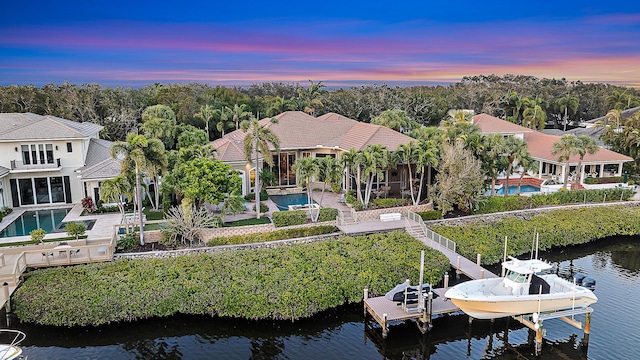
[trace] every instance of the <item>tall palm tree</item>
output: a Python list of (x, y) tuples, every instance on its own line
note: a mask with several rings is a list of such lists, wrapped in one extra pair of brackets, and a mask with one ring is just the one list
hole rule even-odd
[(620, 89), (618, 90), (614, 90), (611, 94), (607, 96), (606, 101), (607, 105), (609, 109), (623, 110), (631, 108), (638, 105), (638, 98), (625, 90)]
[(591, 136), (585, 135), (579, 135), (577, 138), (578, 141), (577, 144), (576, 152), (579, 158), (577, 169), (577, 175), (575, 181), (575, 188), (578, 189), (578, 188), (582, 174), (582, 162), (586, 154), (594, 154), (600, 149), (596, 142)]
[(317, 159), (318, 171), (318, 181), (323, 182), (320, 201), (320, 205), (322, 208), (323, 197), (327, 183), (328, 184), (332, 185), (340, 182), (342, 175), (343, 170), (338, 160), (329, 156), (325, 156), (327, 157)]
[(510, 136), (505, 139), (504, 146), (504, 153), (507, 159), (506, 180), (505, 187), (505, 191), (504, 195), (508, 197), (509, 184), (509, 180), (512, 170), (514, 163), (519, 163), (521, 159), (529, 155), (527, 143), (523, 140), (514, 136)]
[(413, 189), (413, 176), (412, 171), (411, 164), (416, 162), (416, 160), (419, 155), (419, 150), (415, 142), (413, 141), (406, 144), (400, 144), (398, 147), (396, 152), (399, 157), (400, 161), (408, 167), (410, 195), (413, 203), (415, 205), (417, 204)]
[(266, 115), (269, 116), (273, 116), (277, 115), (286, 111), (293, 110), (295, 109), (295, 104), (291, 100), (278, 96), (276, 96), (272, 101), (268, 107)]
[[(420, 140), (417, 147), (418, 148), (416, 160), (416, 172), (420, 174), (420, 180), (418, 189), (418, 193), (416, 198), (418, 203), (420, 202), (423, 185), (424, 187), (425, 168), (427, 168), (427, 196), (430, 192), (431, 182), (431, 169), (436, 166), (437, 166), (439, 158), (438, 151), (438, 147), (434, 141)], [(417, 206), (417, 203), (413, 204)]]
[(491, 179), (491, 197), (495, 196), (495, 192), (496, 180), (502, 169), (501, 159), (504, 152), (504, 140), (501, 134), (491, 134), (483, 137), (483, 150), (481, 158), (483, 167), (485, 172)]
[(275, 150), (279, 152), (280, 146), (280, 140), (274, 132), (269, 127), (269, 125), (277, 123), (277, 119), (272, 118), (269, 123), (262, 125), (257, 119), (253, 118), (249, 121), (242, 121), (241, 128), (245, 134), (244, 143), (244, 151), (246, 160), (252, 163), (252, 155), (254, 155), (255, 161), (255, 194), (257, 219), (260, 219), (260, 179), (259, 174), (260, 170), (259, 161), (259, 154), (262, 154), (264, 161), (271, 166), (274, 164), (269, 144), (273, 145)]
[(362, 162), (362, 175), (365, 180), (365, 191), (363, 204), (366, 208), (369, 203), (374, 179), (383, 175), (383, 169), (387, 168), (389, 161), (389, 152), (384, 145), (374, 144), (376, 145), (368, 145), (362, 152), (361, 160)]
[(147, 160), (145, 171), (155, 184), (154, 195), (154, 201), (151, 201), (154, 211), (159, 211), (159, 206), (160, 196), (161, 176), (166, 173), (168, 165), (168, 159), (167, 154), (162, 143), (158, 142), (150, 141), (149, 146), (145, 152)]
[(209, 122), (213, 119), (216, 114), (216, 109), (212, 106), (208, 104), (200, 107), (200, 111), (197, 113), (193, 115), (197, 118), (198, 118), (202, 119), (205, 123), (205, 130), (207, 137), (207, 142), (209, 139)]
[[(311, 194), (312, 192), (311, 183), (314, 178), (318, 177), (319, 168), (317, 159), (309, 157), (305, 157), (301, 158), (298, 158), (292, 166), (292, 170), (296, 173), (296, 177), (298, 180), (298, 186), (302, 188), (306, 188), (307, 198), (307, 204), (311, 205), (313, 203)], [(310, 205), (309, 209), (312, 221), (316, 222), (317, 218), (314, 213), (312, 208)]]
[(569, 171), (569, 160), (571, 155), (578, 153), (579, 144), (578, 143), (579, 141), (576, 135), (570, 134), (566, 134), (561, 137), (559, 141), (553, 144), (553, 148), (552, 153), (554, 155), (560, 154), (558, 161), (565, 163), (564, 174), (564, 188), (567, 188), (568, 183)]
[(221, 133), (221, 137), (224, 137), (225, 133), (225, 129), (232, 127), (234, 123), (228, 119), (231, 115), (226, 111), (230, 109), (227, 107), (223, 107), (223, 108), (215, 110), (214, 116), (217, 120), (216, 125), (216, 129)]
[(315, 83), (309, 79), (310, 85), (308, 88), (301, 87), (297, 89), (298, 95), (300, 100), (303, 107), (303, 111), (307, 113), (312, 116), (315, 116), (316, 110), (324, 106), (321, 100), (321, 96), (326, 92), (321, 88), (325, 87), (322, 83), (322, 81)]
[(251, 112), (247, 111), (247, 104), (234, 104), (233, 108), (225, 107), (225, 112), (228, 118), (235, 123), (236, 130), (240, 128), (239, 125), (242, 121), (252, 116)]
[(529, 128), (534, 129), (540, 130), (544, 129), (547, 117), (546, 116), (546, 111), (542, 106), (541, 102), (536, 99), (529, 102), (528, 106), (524, 108), (523, 115), (523, 120), (522, 125)]
[[(344, 168), (346, 175), (346, 190), (349, 191), (351, 187), (351, 179), (354, 171), (354, 167), (358, 165), (358, 161), (359, 153), (352, 147), (350, 150), (341, 154), (340, 158), (340, 162)], [(359, 195), (357, 199), (360, 199)], [(359, 177), (357, 180), (359, 181)]]
[(161, 141), (157, 139), (148, 139), (143, 135), (138, 135), (133, 133), (129, 133), (125, 141), (120, 141), (113, 143), (110, 149), (110, 155), (115, 159), (121, 159), (122, 171), (125, 172), (130, 169), (134, 169), (135, 176), (136, 199), (138, 207), (138, 214), (140, 229), (140, 244), (144, 246), (144, 227), (142, 209), (141, 184), (141, 175), (148, 167), (149, 159), (157, 155), (155, 152), (164, 151), (164, 147)]
[(102, 181), (99, 192), (101, 200), (102, 198), (107, 202), (115, 202), (117, 205), (123, 218), (124, 218), (125, 214), (124, 202), (123, 201), (123, 196), (129, 195), (131, 192), (131, 185), (124, 175), (120, 174), (114, 178)]
[(563, 114), (563, 131), (566, 131), (566, 127), (568, 122), (569, 113), (574, 114), (577, 112), (579, 105), (579, 99), (575, 97), (568, 95), (561, 98), (556, 101), (556, 105), (558, 110)]

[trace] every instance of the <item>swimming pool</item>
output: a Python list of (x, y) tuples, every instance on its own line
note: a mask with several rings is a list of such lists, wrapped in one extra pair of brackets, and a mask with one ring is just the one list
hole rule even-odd
[(71, 209), (72, 208), (65, 208), (61, 209), (54, 209), (44, 210), (26, 211), (4, 229), (0, 233), (0, 237), (28, 236), (31, 231), (35, 229), (41, 228), (47, 232), (45, 233), (51, 233), (58, 228), (64, 218)]
[[(307, 194), (303, 193), (298, 194), (276, 195), (270, 195), (269, 197), (276, 205), (280, 211), (284, 211), (288, 210), (288, 205), (303, 205), (308, 203)], [(312, 204), (316, 202), (312, 200)]]
[[(530, 185), (522, 185), (520, 188), (520, 193), (539, 192), (540, 188)], [(518, 186), (514, 186), (509, 186), (509, 189), (508, 194), (510, 195), (517, 194), (518, 190)], [(501, 195), (505, 194), (504, 193), (504, 187), (497, 189), (496, 190), (496, 194)], [(486, 193), (490, 195), (490, 190)]]

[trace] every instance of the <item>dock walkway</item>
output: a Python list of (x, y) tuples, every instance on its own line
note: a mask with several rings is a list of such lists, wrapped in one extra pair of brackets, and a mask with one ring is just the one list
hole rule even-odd
[[(430, 298), (426, 299), (425, 306), (406, 307), (383, 296), (369, 298), (366, 288), (364, 295), (364, 308), (365, 320), (369, 314), (382, 328), (382, 335), (385, 339), (389, 330), (388, 326), (390, 323), (409, 320), (415, 320), (421, 332), (426, 333), (431, 327), (432, 316), (454, 312), (460, 309), (451, 302), (446, 300), (444, 295), (448, 289), (448, 274), (445, 278), (445, 287), (431, 290), (438, 295), (435, 299)], [(493, 278), (499, 276), (480, 266), (479, 258), (474, 262), (460, 255), (454, 251), (456, 244), (445, 238), (439, 236), (435, 237), (429, 231), (420, 217), (410, 213), (408, 218), (398, 221), (393, 221), (397, 227), (401, 221), (404, 228), (408, 233), (428, 246), (442, 253), (449, 258), (450, 263), (453, 268), (472, 279)], [(389, 230), (391, 224), (377, 224), (373, 222), (359, 228), (371, 232), (378, 228), (382, 230)]]

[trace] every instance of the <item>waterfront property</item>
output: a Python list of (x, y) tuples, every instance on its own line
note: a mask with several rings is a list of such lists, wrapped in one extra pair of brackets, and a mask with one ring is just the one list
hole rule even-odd
[[(276, 134), (280, 140), (280, 151), (276, 152), (272, 149), (274, 165), (271, 169), (276, 176), (276, 188), (297, 187), (298, 181), (292, 167), (297, 159), (305, 157), (319, 158), (324, 157), (339, 158), (342, 153), (351, 149), (360, 150), (364, 149), (369, 145), (383, 145), (389, 150), (395, 150), (401, 144), (408, 144), (413, 138), (383, 126), (359, 122), (335, 113), (329, 113), (316, 118), (300, 111), (287, 111), (274, 117), (278, 123), (271, 123), (271, 118), (260, 119), (260, 124), (266, 126)], [(255, 164), (247, 163), (243, 148), (243, 142), (245, 134), (242, 130), (236, 130), (211, 143), (217, 150), (217, 158), (239, 171), (243, 180), (242, 195), (254, 192)], [(406, 167), (401, 164), (394, 169), (383, 171), (382, 176), (376, 177), (374, 188), (385, 191), (384, 195), (399, 194), (411, 185)], [(263, 168), (264, 158), (259, 158), (258, 169)], [(346, 175), (343, 184), (347, 183)]]
[[(112, 143), (99, 139), (99, 133), (103, 127), (89, 122), (80, 123), (52, 116), (45, 116), (29, 113), (0, 113), (0, 206), (14, 207), (23, 207), (78, 203), (86, 196), (93, 196), (96, 202), (100, 180), (113, 177), (119, 173), (119, 165), (104, 152)], [(108, 171), (115, 169), (117, 164), (118, 173)]]
[[(564, 179), (564, 174), (568, 173), (571, 182), (580, 173), (580, 184), (585, 188), (584, 180), (588, 177), (621, 177), (624, 162), (634, 161), (632, 158), (601, 147), (595, 154), (585, 154), (581, 164), (581, 171), (577, 171), (579, 155), (571, 155), (568, 169), (564, 162), (558, 161), (559, 155), (552, 155), (553, 144), (560, 140), (560, 136), (550, 135), (528, 128), (485, 114), (480, 114), (473, 117), (472, 123), (479, 126), (482, 134), (501, 134), (505, 136), (514, 136), (527, 142), (528, 150), (532, 157), (539, 162), (539, 169), (532, 175), (539, 179)], [(511, 178), (511, 182), (517, 181), (517, 178)], [(611, 187), (617, 186), (614, 183)]]
[(21, 214), (12, 222), (0, 232), (0, 237), (27, 236), (32, 230), (39, 229), (43, 229), (46, 233), (50, 233), (60, 227), (62, 221), (71, 208), (62, 208), (60, 209), (44, 209), (32, 211), (26, 211)]

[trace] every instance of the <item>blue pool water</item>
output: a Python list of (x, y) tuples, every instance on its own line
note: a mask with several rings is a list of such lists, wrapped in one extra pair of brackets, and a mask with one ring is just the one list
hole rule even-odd
[(62, 209), (54, 209), (44, 210), (26, 211), (4, 229), (0, 233), (0, 237), (26, 236), (33, 230), (41, 228), (47, 232), (45, 233), (50, 233), (57, 229), (66, 215), (70, 210), (70, 208), (64, 208)]
[[(288, 205), (303, 205), (308, 203), (307, 194), (303, 193), (298, 194), (276, 195), (270, 195), (269, 198), (275, 203), (279, 210), (284, 211), (288, 210)], [(316, 202), (312, 200), (312, 204)]]
[[(536, 192), (540, 192), (540, 188), (534, 186), (528, 185), (522, 185), (520, 188), (520, 193)], [(508, 194), (512, 195), (513, 194), (517, 194), (518, 187), (517, 186), (509, 186), (509, 189)], [(503, 195), (504, 193), (504, 187), (503, 187), (499, 189), (496, 189), (496, 194)], [(490, 190), (489, 189), (488, 194), (490, 194)]]

